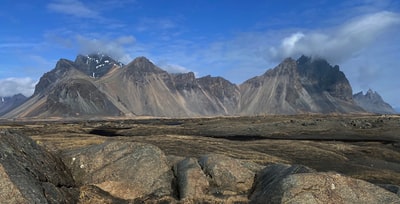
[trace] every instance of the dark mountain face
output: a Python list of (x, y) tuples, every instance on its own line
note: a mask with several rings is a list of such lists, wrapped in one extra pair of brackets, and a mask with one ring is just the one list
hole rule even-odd
[(55, 68), (49, 72), (45, 73), (40, 79), (38, 83), (35, 87), (35, 90), (33, 95), (37, 95), (41, 93), (43, 93), (47, 90), (52, 88), (57, 81), (65, 77), (70, 70), (74, 68), (75, 64), (72, 61), (64, 59), (60, 59), (57, 63)]
[(111, 68), (116, 65), (121, 67), (124, 65), (120, 62), (118, 62), (109, 56), (103, 54), (97, 53), (99, 54), (82, 55), (78, 55), (74, 63), (76, 68), (81, 71), (87, 75), (92, 77), (95, 78), (99, 78), (103, 76), (108, 73)]
[(195, 76), (193, 72), (188, 72), (190, 73), (186, 73), (172, 74), (173, 79), (175, 83), (175, 88), (179, 91), (189, 90), (193, 89), (198, 88)]
[(386, 103), (378, 93), (369, 89), (365, 95), (361, 92), (357, 93), (353, 95), (354, 101), (360, 106), (367, 111), (372, 113), (387, 114), (393, 114), (397, 112), (387, 103)]
[(302, 56), (297, 60), (298, 67), (298, 71), (306, 88), (310, 91), (315, 91), (322, 92), (327, 91), (331, 96), (347, 101), (352, 101), (352, 89), (348, 81), (343, 72), (339, 71), (339, 65), (331, 66), (326, 60), (322, 59), (311, 59), (310, 57)]
[(233, 115), (282, 114), (315, 113), (359, 113), (365, 111), (353, 101), (351, 86), (343, 73), (338, 66), (332, 66), (326, 61), (322, 59), (313, 59), (303, 56), (296, 60), (290, 58), (286, 59), (274, 69), (268, 70), (265, 74), (250, 79), (238, 86), (221, 77), (213, 77), (209, 76), (198, 78), (192, 72), (179, 74), (171, 74), (161, 69), (144, 57), (137, 58), (127, 65), (121, 68), (117, 61), (103, 55), (79, 55), (74, 62), (63, 59), (59, 61), (53, 70), (43, 75), (36, 87), (34, 95), (19, 107), (6, 114), (7, 117), (48, 117), (55, 116), (59, 117), (80, 116), (138, 116), (142, 115), (151, 116), (183, 117), (202, 116)]
[(98, 90), (94, 84), (87, 80), (81, 79), (73, 79), (69, 80), (66, 80), (61, 83), (58, 83), (55, 87), (49, 94), (47, 100), (47, 104), (46, 111), (49, 111), (50, 115), (55, 116), (78, 116), (81, 114), (85, 115), (104, 116), (118, 116), (119, 111), (108, 99), (105, 94)]
[(17, 107), (26, 101), (27, 99), (28, 98), (21, 94), (16, 94), (16, 95), (9, 97), (0, 97), (0, 116), (4, 115), (4, 114), (13, 109)]
[(65, 59), (60, 59), (57, 63), (54, 69), (49, 72), (45, 73), (40, 79), (38, 84), (36, 85), (34, 95), (36, 95), (46, 90), (51, 89), (54, 84), (59, 80), (67, 77), (69, 71), (72, 69), (78, 70), (86, 75), (90, 77), (95, 78), (101, 77), (108, 73), (114, 66), (122, 66), (123, 64), (117, 61), (106, 55), (100, 54), (92, 54), (90, 55), (78, 55), (75, 62)]
[(267, 71), (264, 75), (253, 78), (240, 85), (241, 95), (241, 114), (283, 114), (314, 113), (329, 113), (338, 112), (342, 113), (359, 112), (364, 111), (352, 101), (352, 89), (347, 79), (337, 66), (332, 67), (325, 60), (319, 59), (314, 60), (307, 57), (303, 56), (296, 61), (290, 58), (286, 59), (275, 68)]

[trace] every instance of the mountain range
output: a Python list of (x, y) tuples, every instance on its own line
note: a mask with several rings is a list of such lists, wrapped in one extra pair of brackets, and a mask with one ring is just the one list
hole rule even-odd
[(377, 92), (370, 89), (369, 89), (364, 96), (363, 92), (359, 92), (353, 95), (353, 98), (355, 102), (369, 112), (376, 113), (391, 114), (396, 113), (396, 109), (395, 111), (392, 106), (385, 102), (382, 98)]
[(11, 110), (17, 107), (26, 101), (27, 99), (28, 98), (21, 94), (16, 94), (16, 95), (9, 97), (0, 97), (0, 116), (4, 114), (10, 110)]
[(352, 96), (352, 89), (349, 82), (344, 74), (337, 65), (333, 66), (323, 59), (313, 59), (309, 57), (303, 56), (296, 60), (288, 57), (276, 67), (266, 71), (263, 75), (254, 77), (239, 85), (232, 83), (221, 77), (214, 77), (208, 76), (196, 78), (194, 72), (174, 74), (169, 73), (155, 65), (145, 57), (139, 57), (125, 65), (104, 54), (93, 54), (89, 55), (78, 55), (75, 61), (60, 59), (53, 70), (44, 74), (37, 84), (33, 95), (19, 104), (13, 103), (14, 107), (0, 105), (0, 116), (6, 118), (85, 117), (120, 116), (128, 117), (143, 116), (172, 117), (187, 117), (233, 115), (291, 114), (312, 113), (365, 113), (366, 111), (378, 113), (391, 113), (390, 105), (377, 106), (373, 104), (384, 102), (381, 97), (372, 97), (375, 101), (369, 104), (369, 97), (360, 100), (362, 93)]

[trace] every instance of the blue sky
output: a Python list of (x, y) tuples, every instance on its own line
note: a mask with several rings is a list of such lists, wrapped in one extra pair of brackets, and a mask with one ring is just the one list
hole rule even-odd
[(298, 58), (301, 54), (324, 57), (332, 64), (338, 64), (349, 80), (355, 92), (371, 89), (378, 91), (393, 107), (400, 108), (400, 95), (398, 90), (400, 86), (400, 2), (395, 0), (297, 1), (273, 0), (269, 1), (241, 0), (210, 1), (204, 0), (181, 1), (173, 0), (90, 0), (54, 0), (18, 1), (4, 0), (0, 10), (0, 96), (6, 96), (21, 92), (26, 95), (32, 94), (34, 86), (42, 75), (52, 69), (60, 58), (64, 58), (74, 60), (77, 54), (86, 54), (99, 51), (106, 53), (127, 64), (137, 56), (145, 56), (162, 68), (171, 72), (183, 72), (194, 71), (198, 77), (206, 75), (221, 76), (238, 84), (251, 77), (263, 74), (266, 70), (274, 67), (286, 57)]

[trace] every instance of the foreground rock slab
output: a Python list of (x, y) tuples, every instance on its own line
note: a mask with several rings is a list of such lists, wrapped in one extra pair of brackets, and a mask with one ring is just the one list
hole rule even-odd
[(244, 166), (239, 160), (235, 159), (222, 155), (214, 154), (202, 156), (199, 161), (204, 171), (211, 179), (212, 193), (216, 195), (227, 195), (246, 194), (251, 188), (254, 180), (255, 172), (252, 171)]
[(134, 199), (149, 196), (160, 198), (164, 196), (170, 196), (172, 193), (171, 183), (173, 179), (173, 173), (163, 152), (155, 146), (141, 143), (123, 142), (105, 142), (105, 143), (69, 152), (65, 158), (65, 162), (71, 169), (74, 178), (77, 183), (81, 185), (94, 185), (116, 197), (124, 199)]
[(44, 149), (31, 139), (25, 136), (18, 134), (4, 131), (0, 131), (0, 199), (1, 203), (75, 203), (78, 196), (78, 190), (74, 189), (75, 184), (73, 179), (68, 170), (60, 159)]
[[(307, 173), (301, 173), (309, 171), (307, 168), (295, 166), (285, 168), (281, 165), (274, 165), (263, 170), (256, 181), (255, 190), (251, 197), (251, 203), (337, 203), (400, 203), (400, 198), (395, 194), (368, 182), (343, 176), (336, 173), (321, 173), (317, 172)], [(279, 175), (273, 176), (274, 172)], [(278, 169), (281, 173), (277, 172)]]
[(174, 171), (177, 177), (178, 189), (180, 199), (184, 200), (188, 200), (201, 199), (208, 193), (209, 187), (209, 182), (206, 175), (202, 170), (196, 158), (186, 158), (177, 164)]

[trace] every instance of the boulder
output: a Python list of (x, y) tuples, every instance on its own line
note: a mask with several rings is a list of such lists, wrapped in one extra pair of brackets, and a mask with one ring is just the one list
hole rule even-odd
[(209, 183), (206, 176), (198, 163), (197, 159), (191, 158), (186, 158), (177, 164), (175, 168), (175, 172), (177, 179), (178, 188), (179, 196), (181, 200), (197, 200), (201, 199), (208, 193), (209, 187)]
[(268, 196), (272, 197), (276, 196), (270, 191), (278, 185), (281, 180), (292, 174), (301, 173), (315, 172), (316, 171), (305, 166), (300, 165), (296, 165), (276, 164), (271, 164), (263, 169), (257, 173), (255, 181), (254, 180), (253, 191), (250, 197), (251, 200), (256, 203), (263, 203), (262, 201)]
[(69, 171), (60, 159), (44, 149), (29, 137), (15, 133), (0, 131), (0, 199), (2, 203), (76, 203), (78, 196), (78, 191), (74, 186), (74, 181)]
[(222, 155), (214, 154), (203, 156), (198, 160), (205, 174), (209, 177), (210, 183), (210, 193), (214, 195), (232, 195), (247, 194), (251, 188), (254, 180), (255, 173), (243, 163), (239, 160)]
[(79, 203), (86, 204), (90, 204), (109, 203), (127, 204), (130, 202), (129, 201), (122, 199), (114, 197), (108, 193), (99, 188), (99, 187), (91, 185), (85, 185), (80, 188), (80, 190)]
[(106, 142), (102, 144), (90, 146), (85, 148), (72, 151), (66, 154), (64, 159), (66, 164), (71, 168), (72, 174), (77, 183), (81, 185), (94, 185), (116, 197), (124, 199), (132, 199), (149, 196), (155, 198), (167, 196), (171, 195), (173, 191), (171, 187), (173, 178), (173, 174), (171, 169), (164, 154), (158, 147), (148, 144), (128, 142)]
[[(286, 170), (286, 172), (272, 178), (265, 176), (258, 177), (256, 183), (254, 192), (251, 196), (251, 203), (400, 203), (400, 198), (395, 194), (365, 181), (346, 177), (336, 173), (298, 173), (302, 171), (300, 168), (297, 172)], [(265, 174), (273, 175), (272, 172), (264, 171)]]

